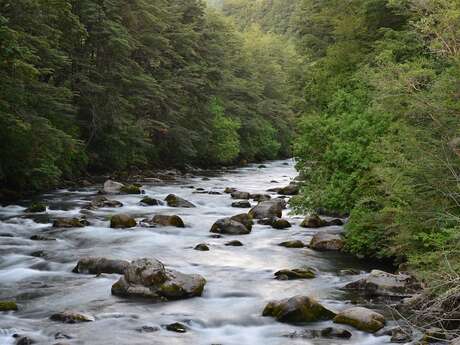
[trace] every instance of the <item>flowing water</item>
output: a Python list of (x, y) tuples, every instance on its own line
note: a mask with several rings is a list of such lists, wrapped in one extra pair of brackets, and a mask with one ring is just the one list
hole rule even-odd
[[(192, 209), (171, 208), (166, 206), (139, 206), (140, 196), (118, 195), (112, 198), (123, 202), (124, 207), (117, 209), (103, 208), (86, 214), (92, 226), (75, 229), (52, 229), (51, 224), (53, 218), (79, 216), (83, 208), (97, 193), (97, 186), (76, 191), (60, 190), (40, 196), (50, 206), (46, 214), (27, 215), (23, 206), (0, 207), (0, 300), (15, 299), (20, 307), (18, 312), (0, 313), (0, 344), (14, 344), (12, 334), (17, 333), (30, 336), (39, 344), (53, 344), (59, 342), (53, 338), (58, 331), (71, 337), (65, 344), (178, 344), (270, 345), (289, 344), (389, 344), (389, 337), (372, 335), (353, 330), (351, 340), (315, 339), (311, 340), (286, 338), (282, 335), (307, 328), (279, 323), (272, 318), (260, 316), (267, 301), (301, 294), (313, 296), (333, 310), (338, 311), (350, 306), (350, 298), (339, 288), (350, 281), (355, 280), (360, 276), (341, 276), (338, 271), (351, 268), (366, 271), (372, 268), (343, 254), (313, 251), (307, 248), (291, 249), (276, 245), (282, 241), (298, 239), (308, 243), (315, 231), (341, 232), (341, 227), (334, 226), (318, 230), (300, 228), (301, 217), (289, 215), (289, 209), (283, 215), (293, 223), (293, 227), (286, 230), (275, 230), (269, 226), (255, 225), (249, 235), (211, 238), (209, 230), (216, 219), (240, 213), (245, 210), (230, 207), (232, 200), (228, 194), (216, 195), (194, 193), (195, 188), (222, 192), (225, 187), (235, 187), (242, 191), (263, 192), (269, 188), (285, 186), (297, 175), (292, 161), (277, 161), (266, 164), (267, 168), (261, 169), (255, 165), (214, 175), (209, 180), (198, 177), (164, 185), (146, 184), (142, 187), (150, 197), (162, 198), (173, 192), (198, 206)], [(170, 268), (187, 273), (199, 273), (208, 280), (202, 297), (156, 304), (141, 300), (133, 300), (111, 296), (111, 285), (119, 279), (118, 275), (86, 275), (70, 273), (80, 257), (89, 255), (128, 260), (145, 257), (157, 258)], [(156, 214), (179, 214), (188, 226), (183, 229), (164, 227), (123, 230), (109, 229), (108, 216), (119, 212), (128, 213), (139, 219)], [(308, 280), (277, 281), (272, 274), (279, 269), (301, 267), (306, 265), (316, 268), (319, 272), (317, 278)], [(96, 322), (78, 324), (63, 324), (49, 320), (50, 315), (65, 310), (74, 310), (95, 315)], [(183, 334), (167, 331), (162, 325), (180, 321), (188, 326), (188, 332)], [(31, 241), (30, 237), (38, 233), (56, 237), (57, 241)], [(204, 242), (209, 244), (210, 252), (193, 251), (194, 245)], [(245, 246), (239, 247), (224, 246), (229, 238), (241, 240)], [(331, 326), (333, 322), (319, 322), (307, 326), (313, 330)], [(144, 326), (160, 327), (159, 331), (149, 333), (139, 331)], [(41, 257), (31, 256), (36, 251), (43, 251)]]

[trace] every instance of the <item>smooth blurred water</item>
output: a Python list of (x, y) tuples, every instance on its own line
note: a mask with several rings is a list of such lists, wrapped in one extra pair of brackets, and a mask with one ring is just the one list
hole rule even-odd
[[(389, 337), (378, 337), (353, 330), (353, 337), (349, 340), (316, 339), (312, 340), (286, 338), (282, 335), (304, 328), (279, 323), (270, 318), (262, 317), (261, 312), (268, 301), (301, 294), (313, 296), (337, 312), (351, 303), (339, 288), (357, 276), (339, 276), (338, 270), (352, 268), (362, 270), (372, 269), (367, 264), (338, 253), (321, 253), (306, 249), (289, 249), (276, 245), (282, 241), (298, 239), (308, 242), (316, 230), (299, 227), (302, 217), (289, 215), (289, 209), (283, 213), (295, 226), (287, 230), (275, 230), (269, 226), (255, 225), (251, 234), (211, 239), (209, 229), (216, 219), (248, 211), (231, 207), (232, 200), (228, 194), (219, 195), (197, 194), (192, 187), (222, 192), (225, 187), (235, 187), (240, 191), (263, 192), (269, 188), (285, 186), (297, 175), (292, 161), (277, 161), (266, 164), (267, 168), (261, 169), (255, 165), (214, 175), (208, 181), (198, 177), (161, 186), (150, 184), (142, 186), (148, 196), (162, 199), (172, 192), (196, 204), (198, 208), (190, 209), (172, 208), (165, 206), (139, 206), (140, 196), (117, 195), (110, 198), (120, 200), (125, 206), (120, 209), (101, 209), (85, 213), (92, 225), (81, 229), (56, 230), (51, 227), (53, 218), (78, 216), (84, 205), (96, 195), (98, 186), (78, 191), (59, 190), (42, 196), (50, 206), (48, 213), (31, 216), (24, 213), (25, 208), (20, 206), (0, 207), (0, 299), (16, 299), (20, 308), (19, 312), (0, 313), (0, 344), (13, 344), (12, 333), (27, 334), (39, 344), (53, 344), (63, 340), (54, 340), (55, 333), (60, 332), (72, 336), (65, 344), (178, 344), (272, 345), (291, 344), (339, 344), (372, 345), (389, 343)], [(199, 273), (208, 280), (203, 297), (158, 304), (115, 297), (110, 294), (111, 285), (120, 277), (116, 275), (78, 275), (70, 272), (80, 257), (88, 255), (130, 260), (145, 257), (156, 257), (168, 267), (187, 273)], [(176, 214), (182, 217), (188, 227), (182, 229), (166, 227), (121, 230), (109, 229), (108, 216), (119, 212), (128, 213), (140, 219), (158, 214)], [(306, 266), (314, 267), (319, 270), (318, 277), (312, 280), (280, 281), (273, 279), (273, 273), (279, 269)], [(49, 315), (64, 310), (75, 310), (95, 315), (96, 322), (70, 325), (49, 321)], [(184, 334), (171, 333), (160, 326), (177, 321), (185, 323), (191, 328)], [(30, 236), (40, 233), (55, 237), (57, 241), (30, 241)], [(207, 242), (211, 249), (208, 253), (193, 250), (195, 244)], [(228, 247), (223, 244), (231, 239), (238, 239), (244, 243), (244, 247)], [(142, 326), (158, 326), (162, 330), (152, 333), (138, 332)], [(315, 329), (331, 326), (332, 322), (313, 323), (307, 327)], [(44, 257), (35, 257), (30, 254), (40, 250), (44, 251)], [(340, 227), (331, 227), (318, 231), (340, 231)]]

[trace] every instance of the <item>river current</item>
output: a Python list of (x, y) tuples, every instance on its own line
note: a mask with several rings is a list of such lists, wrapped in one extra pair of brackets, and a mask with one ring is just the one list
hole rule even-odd
[[(269, 162), (264, 169), (254, 165), (214, 174), (208, 178), (196, 177), (160, 185), (142, 181), (146, 195), (159, 199), (173, 193), (194, 203), (198, 207), (189, 209), (164, 206), (140, 206), (140, 195), (116, 195), (109, 198), (121, 201), (125, 206), (116, 209), (104, 208), (89, 212), (83, 210), (91, 225), (83, 228), (71, 229), (53, 229), (52, 222), (54, 218), (81, 216), (82, 208), (94, 197), (101, 186), (71, 190), (58, 190), (39, 197), (50, 206), (45, 214), (26, 214), (23, 205), (0, 207), (0, 300), (13, 299), (18, 302), (19, 311), (0, 313), (0, 345), (14, 344), (13, 334), (27, 335), (38, 344), (46, 344), (137, 345), (145, 344), (172, 345), (211, 344), (234, 345), (335, 344), (372, 345), (389, 343), (389, 336), (375, 336), (343, 326), (354, 334), (349, 340), (288, 338), (284, 335), (307, 328), (316, 329), (333, 326), (332, 322), (319, 322), (304, 326), (296, 326), (280, 323), (269, 317), (262, 317), (262, 310), (268, 301), (299, 295), (311, 295), (333, 311), (339, 311), (351, 305), (351, 298), (340, 288), (360, 275), (342, 276), (339, 271), (352, 268), (363, 273), (373, 268), (369, 264), (339, 253), (317, 252), (307, 248), (293, 249), (277, 246), (282, 241), (299, 239), (307, 243), (316, 231), (340, 232), (343, 228), (335, 226), (318, 229), (307, 229), (299, 227), (302, 217), (291, 215), (288, 208), (282, 215), (294, 225), (286, 230), (277, 230), (265, 225), (256, 224), (249, 235), (212, 238), (209, 231), (215, 220), (248, 211), (231, 207), (232, 200), (230, 195), (223, 193), (219, 195), (196, 193), (198, 187), (208, 191), (223, 192), (224, 187), (234, 187), (241, 191), (263, 193), (270, 188), (286, 186), (296, 175), (293, 160)], [(164, 263), (166, 267), (186, 273), (198, 273), (206, 278), (207, 283), (202, 297), (163, 303), (155, 303), (111, 296), (111, 285), (119, 279), (117, 274), (97, 276), (71, 273), (78, 259), (85, 256), (98, 256), (116, 259), (156, 258)], [(139, 220), (157, 214), (177, 214), (185, 221), (186, 228), (157, 227), (121, 230), (109, 228), (109, 217), (116, 213), (127, 213)], [(309, 266), (319, 270), (315, 279), (282, 281), (274, 280), (276, 270)], [(49, 320), (50, 315), (64, 310), (75, 310), (93, 315), (97, 321), (78, 324), (65, 324)], [(162, 325), (179, 322), (187, 325), (189, 331), (180, 334), (168, 331)], [(57, 241), (34, 241), (29, 238), (37, 233), (55, 237)], [(238, 239), (245, 245), (241, 247), (224, 246), (229, 239)], [(207, 243), (211, 251), (203, 252), (192, 249), (199, 243)], [(160, 328), (153, 332), (141, 332), (143, 326)], [(54, 340), (58, 332), (72, 338), (63, 340)]]

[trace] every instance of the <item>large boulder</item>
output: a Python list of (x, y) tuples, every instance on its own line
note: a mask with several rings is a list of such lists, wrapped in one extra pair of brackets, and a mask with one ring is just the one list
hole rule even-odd
[(130, 185), (126, 185), (122, 187), (121, 186), (120, 192), (126, 194), (134, 194), (134, 195), (138, 194), (142, 194), (142, 190), (141, 189), (138, 185), (132, 184)]
[(76, 273), (91, 274), (99, 274), (103, 273), (110, 274), (116, 273), (117, 274), (123, 274), (128, 266), (129, 266), (129, 262), (125, 260), (114, 260), (101, 257), (85, 257), (80, 259), (75, 267), (72, 272)]
[(92, 210), (105, 207), (110, 208), (118, 208), (124, 206), (122, 205), (124, 204), (119, 201), (115, 200), (111, 200), (109, 199), (104, 196), (97, 196), (90, 202), (91, 203), (84, 208)]
[(362, 331), (369, 332), (375, 332), (383, 328), (385, 324), (385, 320), (384, 316), (378, 313), (363, 307), (353, 307), (348, 309), (337, 314), (334, 319), (334, 323), (346, 324), (351, 326)]
[(150, 299), (156, 302), (189, 298), (202, 295), (206, 281), (202, 276), (195, 274), (186, 274), (172, 270), (167, 270), (161, 262), (155, 259), (147, 259), (146, 258), (136, 260), (130, 263), (123, 275), (112, 287), (112, 294), (125, 297), (141, 297)]
[(113, 216), (112, 215), (110, 222), (110, 227), (113, 228), (129, 228), (136, 227), (137, 224), (135, 219), (132, 217), (126, 214), (118, 214)]
[(400, 297), (405, 297), (413, 295), (420, 288), (420, 284), (411, 275), (405, 274), (393, 274), (378, 270), (370, 271), (372, 272), (363, 278), (348, 284), (343, 289), (350, 290), (359, 291), (369, 297), (381, 296)]
[(115, 181), (108, 179), (110, 180), (105, 181), (103, 186), (103, 190), (102, 191), (106, 194), (118, 194), (124, 186), (124, 184)]
[(166, 200), (168, 206), (173, 207), (192, 208), (196, 207), (195, 205), (188, 201), (173, 194), (169, 194), (165, 199), (165, 202)]
[(295, 195), (299, 194), (300, 187), (299, 186), (297, 183), (291, 182), (289, 185), (278, 190), (278, 194), (283, 195)]
[(273, 219), (270, 225), (275, 229), (286, 229), (290, 227), (291, 227), (291, 225), (289, 221), (285, 219), (280, 218), (276, 218), (274, 219)]
[(334, 318), (336, 314), (323, 306), (312, 298), (307, 296), (295, 296), (293, 297), (268, 303), (263, 311), (263, 316), (272, 316), (278, 321), (288, 323), (303, 323), (327, 320), (330, 320)]
[(242, 223), (236, 220), (229, 218), (224, 218), (216, 221), (211, 228), (210, 232), (215, 233), (231, 235), (242, 235), (251, 233), (251, 228), (249, 228)]
[(247, 192), (236, 191), (230, 194), (233, 199), (245, 199), (247, 200), (251, 198), (251, 194)]
[(314, 235), (309, 245), (310, 248), (321, 251), (341, 251), (344, 246), (344, 241), (340, 235), (320, 232)]
[(164, 226), (171, 226), (175, 227), (184, 228), (185, 226), (184, 222), (183, 221), (179, 216), (175, 215), (155, 215), (152, 219), (151, 221), (152, 223)]
[(261, 202), (250, 210), (249, 213), (254, 219), (273, 218), (281, 218), (282, 216), (283, 204), (276, 199), (265, 201)]
[(58, 218), (53, 221), (53, 227), (58, 228), (71, 228), (84, 227), (89, 225), (89, 222), (84, 218)]

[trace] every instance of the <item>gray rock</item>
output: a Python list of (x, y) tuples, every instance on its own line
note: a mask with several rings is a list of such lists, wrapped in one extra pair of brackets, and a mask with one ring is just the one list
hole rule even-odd
[(278, 193), (282, 195), (297, 195), (299, 192), (300, 188), (298, 184), (293, 182), (292, 181), (289, 185), (279, 190)]
[(302, 241), (298, 240), (292, 240), (288, 241), (282, 242), (278, 245), (281, 246), (289, 248), (304, 248), (305, 246), (305, 245)]
[(106, 180), (103, 186), (103, 190), (102, 191), (106, 194), (118, 194), (124, 186), (124, 184), (114, 181), (110, 180)]
[(298, 268), (294, 269), (285, 269), (277, 271), (274, 275), (275, 275), (276, 279), (281, 280), (288, 280), (307, 279), (311, 279), (316, 277), (316, 273), (314, 269), (310, 268)]
[(252, 194), (251, 197), (254, 201), (258, 202), (267, 201), (271, 199), (271, 196), (267, 194)]
[(290, 222), (285, 219), (280, 218), (276, 218), (272, 221), (271, 225), (273, 228), (278, 229), (286, 229), (290, 227), (292, 227), (291, 226)]
[(116, 200), (111, 200), (107, 198), (104, 196), (97, 196), (90, 202), (91, 203), (84, 208), (92, 210), (105, 207), (110, 208), (118, 208), (123, 206), (124, 205), (120, 202)]
[(314, 235), (309, 245), (310, 248), (321, 251), (341, 251), (344, 246), (344, 241), (340, 235), (325, 233), (321, 232)]
[(157, 199), (156, 199), (146, 196), (140, 202), (141, 205), (154, 206), (158, 206), (163, 205), (163, 202)]
[(175, 323), (169, 324), (164, 327), (169, 331), (180, 333), (186, 333), (187, 329), (187, 328), (184, 324), (176, 322)]
[(210, 249), (207, 244), (201, 243), (197, 245), (194, 248), (194, 250), (201, 251), (209, 251)]
[(225, 242), (225, 246), (243, 246), (243, 243), (242, 242), (237, 240), (232, 240), (234, 241), (230, 241), (226, 243)]
[(251, 198), (251, 197), (250, 193), (246, 192), (234, 191), (236, 192), (231, 193), (231, 197), (234, 199), (245, 199), (247, 200)]
[(96, 320), (93, 316), (73, 311), (64, 311), (51, 315), (50, 319), (54, 321), (57, 321), (65, 323), (74, 323), (91, 322)]
[(366, 308), (360, 307), (353, 307), (339, 313), (335, 316), (334, 321), (336, 323), (346, 324), (351, 326), (362, 331), (369, 332), (373, 333), (383, 328), (385, 324), (385, 320), (384, 316), (378, 313)]
[(273, 218), (282, 218), (282, 209), (283, 211), (282, 203), (275, 199), (267, 201), (263, 201), (249, 211), (249, 213), (254, 219)]
[(397, 274), (397, 275), (378, 270), (374, 270), (365, 277), (354, 282), (347, 284), (343, 289), (350, 290), (360, 291), (368, 297), (380, 296), (405, 297), (412, 295), (418, 291), (421, 285), (412, 276), (405, 274)]
[(119, 214), (112, 216), (110, 220), (110, 227), (119, 229), (120, 228), (129, 228), (136, 227), (137, 224), (135, 219), (132, 217), (126, 214)]
[(89, 225), (89, 222), (84, 218), (58, 218), (53, 221), (53, 227), (58, 228), (73, 228), (84, 227)]
[(197, 207), (194, 204), (188, 201), (173, 194), (171, 194), (167, 196), (165, 200), (166, 201), (168, 206), (172, 207), (191, 208)]
[(220, 219), (214, 223), (210, 231), (214, 233), (224, 234), (231, 235), (241, 235), (248, 234), (252, 231), (249, 229), (243, 224), (237, 221), (233, 220), (229, 218), (223, 218), (225, 219)]
[(289, 334), (285, 335), (285, 337), (292, 338), (310, 339), (321, 338), (330, 339), (334, 338), (341, 339), (348, 339), (352, 337), (352, 333), (345, 329), (332, 327), (328, 327), (320, 330), (309, 330), (295, 331)]
[(202, 276), (195, 274), (186, 274), (173, 270), (167, 270), (160, 261), (153, 259), (139, 259), (130, 263), (123, 276), (112, 287), (112, 294), (124, 297), (140, 297), (149, 299), (155, 302), (183, 299), (199, 296), (202, 294), (206, 281)]
[(251, 207), (251, 203), (248, 201), (244, 200), (242, 201), (237, 201), (232, 203), (231, 206), (235, 208), (249, 208)]
[(75, 267), (72, 272), (76, 273), (91, 274), (100, 274), (102, 273), (111, 274), (115, 273), (120, 274), (124, 274), (125, 270), (129, 266), (129, 262), (125, 260), (116, 260), (108, 259), (101, 257), (85, 257), (80, 259)]

